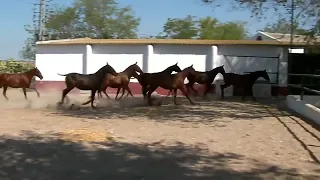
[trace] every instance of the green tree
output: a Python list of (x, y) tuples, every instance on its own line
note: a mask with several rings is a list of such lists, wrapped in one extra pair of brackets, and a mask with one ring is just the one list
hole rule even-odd
[[(53, 13), (48, 17), (46, 25), (48, 40), (57, 39), (77, 38), (82, 37), (110, 39), (137, 38), (137, 32), (140, 22), (140, 18), (135, 17), (131, 7), (119, 7), (115, 0), (74, 0), (74, 3), (68, 7), (57, 7), (52, 9)], [(26, 44), (21, 53), (24, 58), (31, 56), (34, 56), (34, 45), (35, 39), (31, 38)], [(32, 35), (34, 34), (34, 30), (29, 27), (25, 30)]]
[[(277, 33), (290, 34), (291, 30), (291, 24), (288, 20), (284, 18), (280, 18), (279, 20), (274, 23), (270, 23), (266, 25), (266, 27), (262, 30), (266, 32)], [(308, 34), (308, 31), (300, 27), (298, 23), (295, 23), (294, 26), (294, 30), (295, 34), (301, 35), (305, 35)]]
[(159, 37), (175, 39), (192, 39), (196, 37), (198, 32), (197, 23), (195, 19), (195, 17), (188, 15), (187, 17), (183, 18), (168, 18), (166, 23), (164, 24), (163, 29), (163, 33), (161, 33), (165, 35), (159, 35)]
[(209, 17), (200, 18), (196, 18), (189, 15), (188, 17), (182, 18), (168, 19), (164, 26), (163, 32), (162, 32), (155, 38), (160, 38), (183, 39), (212, 39), (221, 40), (242, 39), (246, 36), (247, 32), (245, 28), (245, 23), (239, 22), (232, 22), (220, 23), (217, 19)]
[[(279, 17), (283, 17), (290, 18), (293, 14), (294, 22), (301, 24), (299, 25), (311, 24), (311, 28), (308, 31), (308, 36), (312, 37), (320, 34), (320, 0), (261, 0), (233, 0), (227, 2), (233, 5), (234, 10), (246, 8), (244, 9), (250, 9), (252, 13), (252, 16), (258, 18), (265, 17), (265, 12), (272, 10), (275, 13), (279, 15)], [(213, 5), (219, 7), (223, 3), (227, 3), (226, 1), (218, 0), (200, 0), (205, 3)], [(292, 2), (294, 2), (294, 13), (291, 12), (292, 8)]]

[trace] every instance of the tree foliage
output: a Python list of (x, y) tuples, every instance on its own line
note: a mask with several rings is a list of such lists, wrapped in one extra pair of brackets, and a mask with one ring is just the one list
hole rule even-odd
[(12, 59), (5, 61), (0, 61), (0, 73), (19, 73), (24, 72), (34, 67), (34, 65), (29, 63), (19, 62), (17, 62)]
[[(262, 30), (266, 32), (277, 33), (289, 34), (291, 31), (291, 24), (288, 20), (284, 18), (280, 18), (279, 20), (273, 23), (271, 23), (267, 24), (265, 28)], [(299, 24), (300, 23), (295, 23), (293, 27), (294, 27), (294, 30), (295, 34), (301, 35), (305, 35), (308, 34), (308, 31), (302, 28)]]
[[(308, 29), (308, 35), (311, 37), (320, 34), (320, 0), (261, 0), (233, 0), (228, 2), (233, 4), (234, 9), (242, 9), (240, 8), (250, 9), (252, 13), (252, 16), (259, 18), (264, 17), (266, 12), (269, 10), (273, 10), (281, 17), (291, 17), (292, 14), (295, 22), (301, 25), (311, 25), (311, 28)], [(216, 0), (200, 0), (207, 4), (212, 4), (218, 7), (222, 3), (226, 3), (226, 1)], [(292, 2), (294, 2), (294, 14), (291, 13), (292, 7)]]
[(220, 23), (217, 19), (209, 17), (201, 18), (197, 18), (189, 15), (184, 18), (169, 18), (163, 27), (163, 31), (157, 38), (183, 39), (218, 39), (223, 40), (231, 39), (233, 40), (242, 39), (248, 34), (245, 27), (245, 23), (241, 22), (232, 22)]
[[(119, 7), (115, 0), (74, 0), (74, 3), (68, 7), (57, 7), (52, 9), (52, 13), (48, 18), (46, 24), (47, 34), (48, 40), (59, 39), (63, 39), (84, 37), (106, 39), (137, 38), (137, 32), (140, 22), (140, 18), (135, 17), (131, 7)], [(21, 53), (24, 59), (34, 59), (34, 44), (35, 40), (34, 36), (35, 32), (30, 26), (26, 26), (26, 30), (32, 37), (27, 42)]]

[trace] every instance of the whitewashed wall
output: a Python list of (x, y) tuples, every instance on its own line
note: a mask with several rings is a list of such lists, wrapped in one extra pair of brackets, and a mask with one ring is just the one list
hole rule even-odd
[[(121, 72), (130, 65), (137, 62), (144, 72), (158, 72), (163, 70), (169, 66), (178, 62), (178, 64), (182, 70), (192, 64), (197, 71), (203, 71), (210, 70), (217, 66), (224, 65), (226, 72), (242, 73), (251, 71), (267, 69), (268, 72), (277, 72), (279, 69), (279, 86), (287, 86), (287, 60), (288, 50), (284, 48), (272, 46), (236, 45), (219, 45), (215, 46), (205, 45), (93, 45), (73, 46), (63, 45), (59, 46), (49, 45), (37, 45), (36, 64), (43, 74), (44, 78), (43, 81), (62, 81), (65, 77), (58, 76), (57, 73), (67, 73), (74, 72), (87, 74), (96, 72), (100, 68), (108, 62), (117, 72)], [(269, 74), (272, 82), (276, 81), (276, 75)], [(238, 57), (240, 56), (258, 56), (256, 57)], [(219, 75), (216, 80), (223, 79)], [(279, 64), (276, 57), (280, 58)]]
[(35, 61), (36, 66), (41, 72), (43, 76), (43, 81), (64, 81), (65, 77), (57, 75), (57, 73), (64, 74), (72, 72), (81, 73), (83, 72), (83, 62), (85, 58), (84, 52), (86, 51), (86, 46), (82, 45), (72, 46), (62, 45), (64, 46), (53, 45), (47, 46), (43, 45), (41, 46), (37, 46), (36, 53), (36, 63)]
[[(141, 70), (143, 66), (143, 55), (146, 54), (147, 48), (146, 46), (140, 45), (133, 46), (127, 45), (92, 45), (91, 48), (92, 54), (88, 56), (87, 63), (87, 74), (94, 73), (108, 62), (117, 72), (121, 72), (127, 68), (129, 66), (137, 62), (139, 63), (136, 63), (140, 66)], [(137, 80), (133, 78), (132, 82), (137, 82)]]

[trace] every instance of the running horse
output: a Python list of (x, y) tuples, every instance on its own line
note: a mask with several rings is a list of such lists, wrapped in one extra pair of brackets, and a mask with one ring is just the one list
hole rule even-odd
[(37, 67), (34, 68), (22, 73), (14, 73), (16, 74), (6, 73), (0, 74), (0, 88), (3, 87), (3, 96), (8, 100), (9, 100), (7, 96), (6, 95), (7, 89), (8, 87), (15, 88), (22, 88), (25, 98), (26, 100), (27, 98), (26, 88), (30, 89), (34, 90), (37, 94), (38, 97), (40, 97), (40, 95), (36, 88), (34, 87), (30, 87), (33, 77), (36, 76), (41, 79), (43, 79), (42, 73), (41, 73)]
[(128, 67), (122, 72), (118, 73), (116, 76), (109, 74), (106, 75), (104, 82), (101, 89), (98, 91), (98, 95), (102, 98), (101, 91), (110, 99), (110, 98), (106, 92), (107, 88), (109, 87), (113, 88), (117, 88), (117, 93), (115, 99), (117, 100), (121, 87), (122, 89), (122, 94), (119, 98), (118, 100), (120, 100), (124, 95), (126, 89), (128, 92), (126, 96), (126, 97), (130, 94), (133, 98), (133, 95), (129, 86), (130, 79), (133, 77), (134, 73), (139, 72), (141, 75), (143, 72), (136, 62)]
[(57, 74), (61, 76), (65, 76), (65, 78), (66, 87), (62, 92), (62, 98), (59, 104), (63, 104), (64, 100), (66, 96), (72, 89), (77, 88), (81, 90), (91, 90), (91, 98), (86, 102), (81, 105), (85, 105), (91, 102), (91, 106), (93, 109), (96, 108), (93, 104), (95, 97), (96, 92), (100, 89), (106, 75), (108, 74), (117, 75), (117, 72), (107, 63), (106, 65), (101, 68), (96, 72), (92, 74), (85, 74), (75, 73), (61, 74)]
[(190, 103), (190, 104), (194, 105), (197, 104), (193, 102), (188, 95), (186, 86), (184, 83), (185, 78), (191, 75), (194, 75), (195, 71), (192, 64), (191, 66), (186, 68), (180, 72), (176, 74), (169, 74), (153, 76), (154, 80), (149, 83), (148, 90), (148, 96), (147, 94), (149, 106), (150, 105), (152, 105), (151, 94), (159, 87), (161, 87), (168, 90), (173, 90), (174, 95), (173, 96), (173, 100), (175, 105), (178, 105), (176, 101), (177, 91), (178, 89), (186, 96)]
[[(198, 92), (194, 89), (193, 85), (196, 83), (200, 84), (204, 84), (206, 87), (205, 91), (203, 95), (204, 97), (212, 88), (212, 83), (214, 80), (217, 74), (219, 73), (223, 75), (225, 74), (224, 65), (217, 67), (209, 71), (202, 72), (198, 71), (194, 71), (196, 72), (192, 75), (189, 75), (187, 78), (189, 82), (186, 84), (187, 90), (192, 89), (198, 96)], [(171, 91), (169, 91), (167, 95), (168, 96), (173, 92)]]
[(148, 88), (150, 83), (153, 83), (153, 81), (162, 81), (162, 77), (165, 76), (169, 75), (173, 72), (181, 72), (181, 70), (177, 63), (173, 65), (160, 72), (152, 73), (144, 73), (139, 75), (139, 79), (137, 78), (139, 82), (142, 87), (142, 93), (145, 99), (147, 96)]
[(253, 100), (256, 101), (255, 97), (253, 95), (253, 86), (257, 79), (261, 77), (265, 79), (265, 80), (269, 82), (270, 80), (268, 73), (267, 74), (266, 70), (259, 70), (261, 71), (256, 71), (241, 75), (240, 74), (230, 73), (225, 73), (223, 76), (224, 80), (224, 84), (219, 86), (221, 87), (221, 99), (224, 99), (224, 89), (232, 85), (235, 87), (243, 88), (244, 89), (242, 97), (242, 100), (245, 100), (246, 95), (250, 94)]

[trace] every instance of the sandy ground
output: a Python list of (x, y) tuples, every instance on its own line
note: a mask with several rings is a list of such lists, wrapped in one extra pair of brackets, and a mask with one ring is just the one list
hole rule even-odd
[[(97, 104), (99, 108), (95, 111), (88, 107), (75, 108), (71, 110), (64, 106), (57, 107), (56, 103), (60, 100), (60, 92), (42, 93), (38, 99), (34, 92), (28, 92), (29, 100), (25, 100), (21, 91), (8, 90), (9, 102), (0, 96), (0, 117), (1, 123), (0, 130), (1, 134), (0, 143), (0, 179), (55, 179), (59, 180), (82, 179), (98, 180), (113, 179), (177, 180), (192, 179), (200, 180), (223, 179), (231, 180), (244, 179), (258, 180), (263, 179), (320, 179), (320, 132), (315, 125), (306, 122), (288, 112), (285, 107), (283, 99), (258, 99), (258, 102), (242, 102), (237, 98), (230, 98), (223, 101), (213, 98), (205, 100), (201, 98), (192, 98), (201, 105), (190, 106), (185, 98), (178, 98), (182, 105), (174, 106), (171, 98), (161, 98), (162, 106), (147, 107), (141, 97), (123, 99), (122, 101), (106, 100), (100, 100)], [(74, 139), (67, 140), (62, 138), (64, 132), (81, 129), (97, 138), (80, 142)], [(70, 103), (78, 104), (88, 98), (84, 95), (70, 96)], [(103, 142), (99, 136), (106, 136)]]

